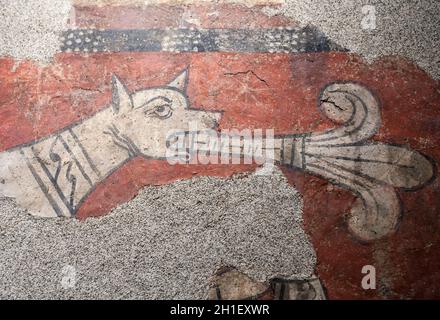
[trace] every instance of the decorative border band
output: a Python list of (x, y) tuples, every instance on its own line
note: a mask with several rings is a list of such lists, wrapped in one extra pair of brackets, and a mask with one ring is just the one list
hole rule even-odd
[(268, 29), (195, 29), (191, 28), (185, 29), (158, 29), (136, 30), (109, 30), (83, 29), (69, 30), (63, 33), (61, 51), (66, 52), (158, 52), (238, 52), (271, 53), (321, 52), (326, 51), (346, 51), (333, 43), (321, 32), (313, 28), (307, 27), (303, 28), (285, 27)]

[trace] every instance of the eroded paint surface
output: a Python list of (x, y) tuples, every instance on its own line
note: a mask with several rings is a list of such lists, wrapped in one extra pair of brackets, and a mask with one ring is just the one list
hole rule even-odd
[(147, 159), (166, 160), (166, 139), (171, 129), (187, 131), (190, 121), (195, 121), (200, 129), (215, 128), (220, 120), (220, 113), (191, 109), (185, 93), (187, 82), (187, 69), (166, 85), (139, 91), (129, 94), (119, 79), (114, 75), (112, 81), (112, 106), (105, 108), (88, 118), (75, 123), (46, 137), (8, 150), (1, 155), (2, 169), (2, 195), (13, 198), (34, 215), (46, 217), (55, 217), (59, 216), (70, 217), (75, 216), (81, 205), (98, 184), (135, 157), (143, 157)]
[[(195, 27), (169, 30), (167, 20), (122, 19), (121, 11), (135, 19), (159, 8), (150, 6), (145, 12), (129, 6), (114, 11), (109, 7), (77, 7), (79, 30), (63, 33), (63, 50), (48, 67), (41, 67), (29, 61), (21, 62), (2, 57), (0, 75), (3, 89), (0, 94), (1, 141), (2, 178), (1, 193), (14, 198), (32, 213), (41, 216), (75, 216), (80, 219), (107, 214), (116, 205), (132, 199), (143, 186), (162, 184), (199, 175), (230, 176), (235, 173), (255, 170), (257, 165), (185, 164), (171, 165), (164, 159), (165, 131), (172, 129), (188, 130), (186, 121), (195, 119), (202, 128), (231, 129), (275, 129), (275, 160), (282, 168), (290, 183), (303, 193), (305, 229), (310, 236), (318, 258), (316, 273), (331, 298), (438, 297), (438, 260), (431, 258), (439, 254), (438, 217), (440, 192), (437, 177), (437, 162), (440, 157), (438, 131), (440, 111), (438, 83), (412, 64), (400, 58), (384, 58), (371, 64), (333, 44), (316, 30), (306, 31), (297, 29), (296, 24), (279, 18), (269, 18), (254, 9), (224, 5), (217, 10), (217, 16), (231, 12), (240, 12), (240, 19), (251, 19), (257, 24), (244, 32), (236, 27), (237, 19), (225, 20), (212, 19), (210, 7), (194, 6), (198, 19)], [(312, 279), (308, 284), (281, 282), (272, 286), (272, 298), (324, 296), (319, 286)], [(362, 266), (374, 263), (378, 267), (379, 287), (378, 291), (365, 291), (360, 286)], [(241, 299), (265, 293), (259, 284), (250, 285), (245, 277), (237, 276), (252, 294), (240, 294)], [(264, 45), (260, 45), (250, 35), (256, 29)], [(179, 13), (179, 8), (165, 8)], [(226, 288), (234, 298), (237, 293)]]
[[(196, 133), (198, 137), (191, 137), (185, 149), (191, 148), (194, 143), (201, 145), (210, 143), (202, 136), (203, 129), (216, 129), (221, 119), (221, 111), (204, 111), (191, 108), (186, 93), (189, 70), (185, 70), (173, 80), (166, 85), (129, 93), (122, 82), (114, 74), (112, 81), (112, 105), (85, 119), (44, 138), (8, 150), (2, 154), (2, 194), (13, 198), (33, 214), (40, 216), (75, 216), (82, 204), (98, 183), (103, 182), (114, 172), (136, 157), (166, 161), (170, 132), (178, 130), (187, 136)], [(417, 189), (433, 178), (433, 165), (426, 157), (408, 148), (367, 141), (379, 130), (381, 121), (379, 103), (370, 91), (359, 84), (349, 82), (330, 84), (324, 89), (319, 100), (319, 106), (324, 114), (333, 121), (342, 123), (341, 127), (324, 131), (290, 135), (279, 135), (272, 139), (273, 156), (271, 160), (282, 166), (295, 168), (328, 180), (334, 184), (352, 191), (358, 198), (352, 209), (349, 225), (354, 235), (361, 240), (375, 240), (396, 231), (402, 209), (394, 188)], [(190, 131), (191, 123), (195, 123), (199, 132)], [(238, 153), (246, 153), (242, 146)]]

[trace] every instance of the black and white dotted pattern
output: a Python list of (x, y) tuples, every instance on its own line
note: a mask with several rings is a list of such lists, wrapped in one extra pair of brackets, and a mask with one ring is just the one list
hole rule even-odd
[(319, 31), (310, 27), (300, 28), (279, 27), (270, 29), (196, 29), (192, 28), (184, 29), (170, 29), (126, 30), (68, 30), (62, 35), (62, 52), (90, 53), (99, 52), (156, 52), (160, 51), (169, 52), (247, 52), (280, 53), (314, 52), (327, 51), (341, 51), (343, 50), (332, 43)]
[(94, 30), (69, 30), (63, 34), (61, 39), (62, 43), (61, 51), (68, 52), (99, 52), (104, 50), (103, 39), (101, 33), (104, 31)]

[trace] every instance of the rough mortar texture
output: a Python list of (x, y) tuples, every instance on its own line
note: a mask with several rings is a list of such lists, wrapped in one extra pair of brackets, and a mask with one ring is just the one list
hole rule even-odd
[[(9, 199), (0, 200), (0, 298), (59, 299), (63, 298), (114, 299), (199, 299), (206, 298), (210, 279), (216, 271), (225, 266), (232, 266), (258, 281), (267, 281), (275, 277), (295, 278), (302, 279), (312, 275), (316, 262), (316, 257), (312, 246), (302, 228), (301, 197), (287, 182), (282, 173), (276, 170), (272, 176), (248, 175), (238, 175), (230, 179), (206, 177), (179, 181), (169, 185), (157, 187), (146, 187), (135, 199), (117, 208), (108, 216), (81, 222), (75, 219), (35, 219), (18, 207)], [(73, 289), (63, 285), (74, 278), (76, 283)], [(75, 270), (73, 278), (68, 272), (72, 266)]]
[[(343, 0), (288, 0), (278, 9), (264, 8), (265, 12), (271, 15), (280, 14), (287, 16), (303, 25), (311, 24), (317, 27), (327, 35), (330, 39), (353, 52), (360, 54), (370, 62), (382, 56), (391, 55), (400, 55), (411, 59), (436, 79), (440, 79), (440, 31), (438, 27), (440, 23), (440, 1), (436, 0)], [(374, 5), (376, 12), (376, 30), (364, 30), (361, 24), (366, 15), (362, 11), (363, 5)]]
[(0, 0), (0, 56), (11, 56), (18, 59), (32, 59), (41, 63), (49, 63), (55, 53), (60, 51), (60, 33), (67, 28), (67, 23), (71, 9), (71, 5), (69, 0)]
[(284, 0), (72, 0), (73, 4), (77, 5), (86, 6), (90, 6), (94, 5), (101, 6), (105, 6), (109, 5), (114, 6), (132, 6), (155, 5), (161, 4), (170, 5), (200, 4), (238, 4), (245, 5), (250, 7), (255, 5), (274, 4), (279, 4), (284, 2)]
[[(436, 0), (373, 0), (369, 1), (359, 0), (287, 0), (278, 10), (271, 7), (265, 8), (265, 12), (271, 15), (280, 14), (287, 16), (304, 25), (310, 24), (318, 27), (335, 42), (344, 47), (363, 56), (370, 61), (385, 55), (402, 55), (414, 61), (436, 79), (440, 79), (440, 33), (437, 27), (440, 23), (440, 2)], [(60, 50), (59, 33), (65, 29), (71, 8), (71, 3), (67, 0), (0, 0), (0, 56), (10, 56), (20, 59), (33, 59), (40, 62), (48, 62), (56, 52)], [(361, 27), (361, 23), (365, 16), (362, 11), (362, 7), (367, 4), (376, 6), (377, 26), (375, 30), (365, 30)]]

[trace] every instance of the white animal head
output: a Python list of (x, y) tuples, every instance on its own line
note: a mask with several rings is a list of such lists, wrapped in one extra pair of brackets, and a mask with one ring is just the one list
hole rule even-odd
[(174, 131), (189, 131), (195, 124), (198, 130), (212, 129), (217, 127), (221, 116), (221, 112), (213, 112), (191, 109), (189, 101), (186, 95), (186, 90), (188, 79), (188, 72), (186, 69), (172, 81), (168, 85), (141, 90), (130, 94), (118, 77), (114, 75), (112, 81), (112, 103), (114, 115), (114, 124), (117, 129), (120, 136), (132, 143), (140, 154), (148, 157), (163, 158), (166, 156), (166, 140), (168, 135)]

